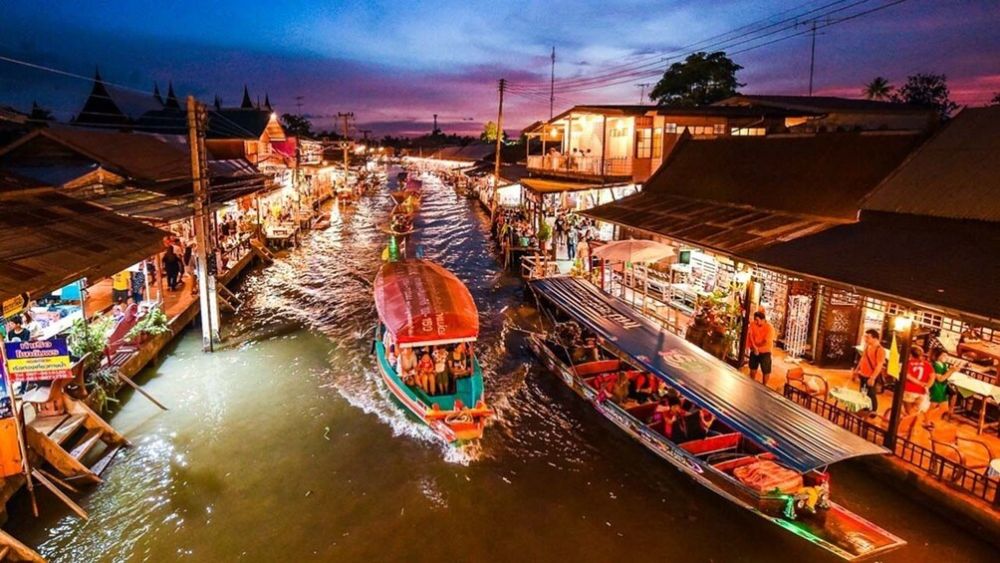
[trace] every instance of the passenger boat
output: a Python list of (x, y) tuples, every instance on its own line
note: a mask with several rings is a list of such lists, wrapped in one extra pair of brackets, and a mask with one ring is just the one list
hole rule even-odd
[[(530, 281), (530, 286), (561, 331), (529, 335), (529, 345), (547, 367), (610, 422), (704, 486), (741, 507), (849, 561), (871, 556), (903, 546), (906, 542), (830, 500), (829, 464), (857, 456), (889, 453), (885, 449), (860, 438), (761, 385), (688, 342), (665, 331), (585, 281), (565, 276)], [(634, 393), (639, 401), (621, 396), (625, 381), (646, 382), (655, 393)], [(590, 340), (565, 340), (577, 330)]]
[[(463, 283), (445, 268), (426, 260), (404, 260), (384, 264), (375, 280), (374, 293), (379, 319), (376, 329), (374, 346), (379, 372), (386, 385), (404, 407), (447, 443), (461, 445), (480, 438), (486, 421), (493, 413), (485, 404), (482, 371), (472, 347), (478, 336), (478, 312), (473, 298)], [(409, 349), (420, 356), (436, 348), (447, 351), (459, 344), (467, 350), (464, 373), (449, 377), (448, 389), (444, 393), (432, 394), (416, 380), (399, 372), (400, 362), (392, 357)]]

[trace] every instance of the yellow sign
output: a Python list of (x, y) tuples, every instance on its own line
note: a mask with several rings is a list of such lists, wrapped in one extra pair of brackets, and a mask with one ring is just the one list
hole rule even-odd
[(893, 334), (889, 352), (887, 370), (887, 374), (897, 379), (900, 377), (901, 369), (901, 362), (895, 334)]
[(9, 318), (21, 312), (26, 308), (29, 301), (29, 293), (23, 293), (19, 295), (3, 301), (2, 306), (2, 314), (3, 318)]

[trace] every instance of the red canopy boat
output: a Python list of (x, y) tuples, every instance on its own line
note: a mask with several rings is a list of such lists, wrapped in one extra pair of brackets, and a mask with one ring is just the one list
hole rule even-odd
[(434, 263), (422, 260), (409, 260), (384, 264), (375, 281), (375, 301), (379, 316), (400, 347), (428, 345), (475, 340), (478, 335), (478, 313), (474, 300), (465, 285), (449, 271)]

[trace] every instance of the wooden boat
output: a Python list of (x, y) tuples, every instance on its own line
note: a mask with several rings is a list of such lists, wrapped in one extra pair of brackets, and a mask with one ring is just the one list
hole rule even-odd
[[(486, 421), (493, 413), (485, 404), (482, 371), (472, 347), (478, 335), (478, 312), (471, 294), (458, 278), (441, 266), (425, 260), (406, 260), (384, 264), (375, 281), (374, 295), (379, 317), (374, 344), (379, 372), (386, 385), (404, 407), (446, 442), (460, 445), (480, 438)], [(468, 373), (451, 379), (452, 392), (431, 395), (412, 380), (398, 373), (398, 363), (390, 360), (395, 351), (387, 349), (387, 344), (400, 353), (409, 347), (422, 354), (433, 347), (446, 348), (460, 343), (468, 348)]]
[[(558, 276), (529, 282), (544, 309), (567, 322), (556, 325), (565, 330), (548, 335), (529, 334), (529, 345), (545, 365), (607, 420), (704, 486), (741, 507), (847, 560), (873, 556), (905, 545), (905, 541), (831, 501), (828, 465), (850, 457), (888, 453), (885, 449), (868, 442), (757, 383), (688, 342), (662, 330), (627, 306), (579, 279)], [(633, 393), (640, 400), (628, 399), (608, 388), (631, 379), (657, 383), (655, 394)], [(566, 343), (566, 334), (577, 330), (592, 337), (588, 345)], [(656, 399), (665, 391), (671, 398)]]

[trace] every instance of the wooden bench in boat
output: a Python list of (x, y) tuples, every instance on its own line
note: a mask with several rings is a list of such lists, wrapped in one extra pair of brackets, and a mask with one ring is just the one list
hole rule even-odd
[(734, 432), (707, 437), (702, 439), (686, 441), (679, 445), (688, 452), (697, 456), (708, 456), (713, 454), (737, 451), (742, 441), (742, 435), (738, 432)]
[(612, 372), (617, 372), (620, 368), (621, 364), (619, 360), (613, 359), (611, 360), (601, 360), (580, 364), (573, 367), (574, 372), (578, 377), (587, 378), (601, 374)]

